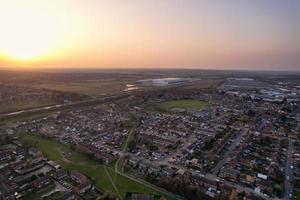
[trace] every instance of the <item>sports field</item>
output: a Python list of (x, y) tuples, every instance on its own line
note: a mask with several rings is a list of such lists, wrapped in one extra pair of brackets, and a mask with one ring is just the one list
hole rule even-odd
[(165, 111), (169, 111), (174, 108), (192, 109), (196, 109), (198, 110), (203, 108), (209, 105), (208, 104), (208, 103), (204, 101), (188, 99), (189, 100), (181, 100), (167, 101), (160, 104), (159, 103), (159, 108)]
[[(71, 150), (69, 146), (61, 144), (53, 140), (46, 138), (38, 136), (32, 135), (23, 135), (19, 138), (26, 144), (29, 144), (33, 146), (43, 152), (44, 156), (50, 160), (52, 160), (61, 165), (61, 167), (70, 171), (77, 170), (94, 180), (97, 188), (98, 189), (103, 192), (111, 192), (119, 195), (124, 199), (127, 192), (137, 192), (144, 193), (159, 194), (158, 192), (146, 186), (132, 180), (115, 172), (114, 169), (108, 166), (100, 165), (99, 163)], [(69, 155), (67, 158), (62, 155)]]

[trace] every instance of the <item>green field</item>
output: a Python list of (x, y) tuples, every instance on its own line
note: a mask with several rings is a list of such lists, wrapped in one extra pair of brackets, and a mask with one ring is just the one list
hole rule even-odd
[(160, 104), (159, 103), (159, 108), (165, 111), (169, 111), (174, 108), (194, 109), (201, 109), (209, 105), (208, 104), (208, 103), (204, 101), (196, 100), (188, 99), (190, 100), (183, 100), (167, 101)]
[(112, 80), (108, 79), (109, 80), (103, 80), (91, 81), (83, 82), (59, 83), (54, 82), (46, 83), (42, 83), (38, 84), (30, 85), (30, 87), (38, 89), (46, 89), (60, 91), (64, 92), (68, 92), (87, 95), (90, 96), (95, 96), (112, 94), (117, 93), (123, 91), (126, 87), (126, 83), (129, 83), (126, 81), (121, 81), (113, 79)]
[(28, 109), (33, 108), (46, 106), (55, 104), (53, 103), (55, 102), (47, 101), (31, 101), (29, 102), (23, 102), (15, 103), (11, 105), (0, 106), (0, 113), (12, 112), (20, 110)]
[[(33, 146), (43, 152), (44, 156), (51, 160), (52, 160), (61, 165), (61, 167), (70, 171), (77, 170), (94, 180), (96, 186), (100, 191), (105, 192), (119, 193), (120, 196), (124, 199), (127, 192), (135, 192), (157, 194), (159, 193), (148, 187), (116, 173), (113, 169), (103, 165), (98, 164), (96, 161), (86, 158), (85, 156), (70, 150), (69, 146), (61, 144), (53, 140), (47, 138), (31, 135), (21, 135), (20, 139), (26, 144), (29, 144)], [(67, 159), (62, 155), (62, 151), (67, 154), (71, 154)], [(113, 184), (116, 186), (118, 191), (115, 191)]]

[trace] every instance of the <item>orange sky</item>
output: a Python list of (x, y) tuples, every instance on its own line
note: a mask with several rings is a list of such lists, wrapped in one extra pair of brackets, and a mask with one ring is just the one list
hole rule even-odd
[(139, 0), (9, 0), (2, 0), (0, 4), (0, 67), (45, 68), (54, 67), (77, 68), (164, 67), (193, 68), (236, 69), (300, 69), (300, 21), (300, 5), (299, 1), (289, 0), (284, 1), (238, 0), (227, 1), (213, 0), (208, 1), (196, 0), (163, 0), (159, 1)]

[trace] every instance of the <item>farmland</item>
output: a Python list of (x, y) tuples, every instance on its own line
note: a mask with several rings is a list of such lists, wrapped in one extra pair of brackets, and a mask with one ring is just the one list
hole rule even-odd
[(76, 83), (76, 82), (65, 83), (55, 82), (36, 84), (31, 85), (31, 87), (39, 89), (45, 89), (59, 91), (64, 92), (68, 92), (81, 94), (89, 96), (97, 96), (111, 94), (116, 93), (122, 91), (126, 88), (126, 82), (122, 82), (104, 81), (95, 81), (91, 82), (86, 82), (84, 83), (80, 82)]

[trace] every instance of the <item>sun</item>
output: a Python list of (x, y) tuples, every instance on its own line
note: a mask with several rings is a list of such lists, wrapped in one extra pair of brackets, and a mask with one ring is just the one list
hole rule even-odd
[(18, 60), (31, 60), (38, 59), (44, 56), (50, 52), (55, 42), (57, 34), (54, 31), (58, 28), (54, 26), (58, 23), (49, 15), (42, 10), (27, 6), (24, 0), (24, 4), (12, 5), (12, 9), (8, 9), (1, 12), (0, 15), (1, 32), (0, 37), (0, 53), (11, 59)]
[(43, 56), (47, 53), (49, 45), (46, 43), (37, 43), (35, 39), (30, 37), (25, 37), (24, 35), (20, 38), (11, 38), (11, 39), (10, 43), (5, 46), (2, 42), (1, 48), (3, 53), (3, 54), (12, 59), (23, 61), (27, 61), (39, 58)]

